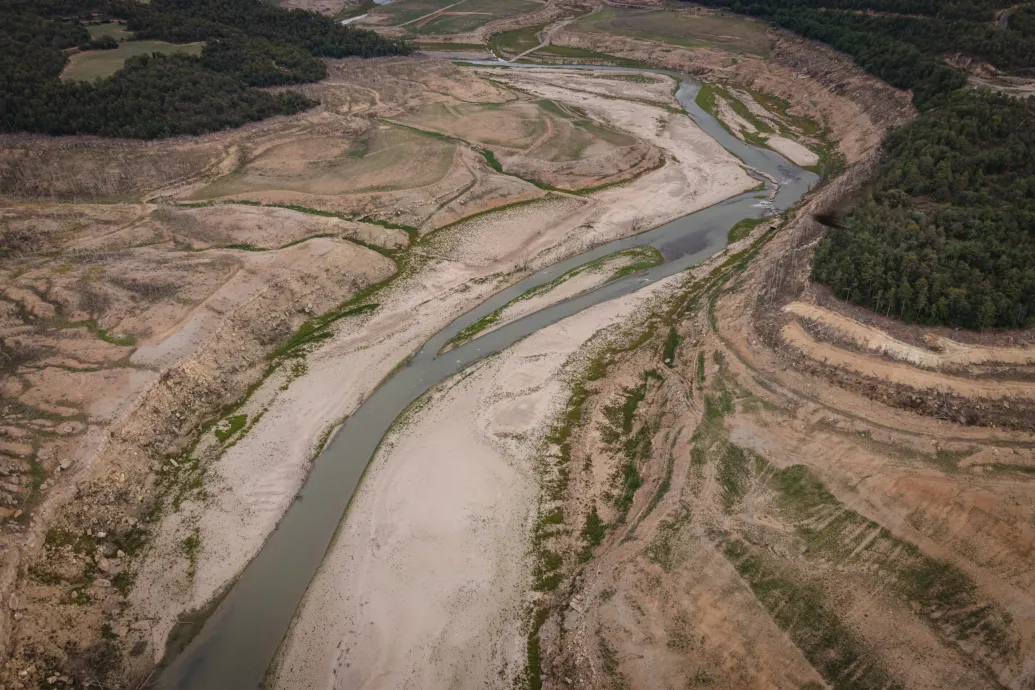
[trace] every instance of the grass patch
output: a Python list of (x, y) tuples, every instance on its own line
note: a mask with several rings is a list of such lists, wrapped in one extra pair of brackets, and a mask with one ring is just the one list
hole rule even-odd
[(745, 494), (747, 484), (754, 475), (757, 459), (754, 453), (732, 443), (727, 443), (724, 451), (719, 460), (717, 479), (722, 492), (722, 500), (725, 511), (729, 513)]
[(599, 516), (596, 506), (594, 505), (587, 514), (584, 526), (580, 534), (583, 545), (582, 549), (579, 555), (579, 562), (586, 562), (591, 558), (593, 550), (602, 542), (606, 535), (606, 526)]
[(674, 564), (676, 540), (683, 528), (690, 523), (691, 514), (685, 505), (681, 505), (671, 518), (666, 518), (660, 522), (654, 537), (646, 548), (645, 552), (649, 559), (661, 566), (665, 571), (671, 571)]
[(731, 244), (745, 238), (750, 235), (755, 228), (767, 220), (766, 218), (746, 218), (739, 221), (730, 228), (728, 235), (727, 242)]
[(201, 547), (200, 528), (195, 527), (189, 536), (184, 539), (181, 543), (181, 550), (183, 554), (188, 560), (188, 577), (192, 582), (195, 577), (197, 569), (197, 563)]
[(662, 359), (664, 364), (670, 368), (674, 366), (678, 347), (681, 341), (681, 337), (674, 326), (670, 326), (663, 352)]
[(623, 67), (650, 69), (650, 65), (640, 61), (570, 46), (550, 45), (542, 48), (531, 54), (537, 58), (536, 60), (525, 60), (529, 62), (549, 62), (538, 58), (546, 57), (569, 58), (592, 61), (596, 64), (602, 64)]
[(275, 359), (300, 355), (305, 347), (312, 344), (333, 336), (329, 326), (346, 317), (365, 313), (378, 309), (379, 304), (373, 303), (356, 306), (349, 306), (337, 309), (310, 320), (303, 324), (294, 335), (269, 355), (269, 359)]
[(537, 35), (546, 28), (546, 24), (541, 24), (495, 34), (489, 39), (488, 46), (497, 56), (503, 57), (517, 55), (538, 46), (540, 42)]
[(230, 417), (221, 421), (213, 430), (215, 435), (221, 443), (225, 443), (229, 438), (245, 427), (247, 420), (247, 414), (238, 414)]
[(527, 687), (531, 690), (542, 690), (542, 662), (539, 632), (542, 626), (549, 617), (549, 610), (544, 607), (538, 607), (532, 617), (527, 638), (527, 656), (526, 677)]
[(863, 642), (825, 603), (824, 593), (817, 587), (800, 581), (793, 575), (783, 571), (762, 551), (738, 539), (724, 543), (724, 554), (751, 588), (757, 600), (762, 604), (820, 674), (840, 688), (876, 688), (899, 687)]
[(503, 173), (503, 169), (501, 164), (490, 149), (480, 149), (481, 153), (487, 162), (496, 172)]
[(134, 37), (134, 33), (126, 30), (125, 25), (117, 22), (107, 22), (102, 24), (88, 25), (86, 27), (91, 39), (98, 39), (106, 35), (110, 36), (117, 41), (130, 40)]

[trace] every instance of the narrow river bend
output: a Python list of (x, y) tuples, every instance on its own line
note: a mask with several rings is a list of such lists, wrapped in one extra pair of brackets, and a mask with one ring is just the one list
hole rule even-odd
[[(261, 686), (268, 668), (308, 586), (319, 567), (365, 469), (385, 433), (403, 410), (426, 391), (464, 368), (538, 330), (589, 307), (626, 294), (702, 262), (725, 247), (728, 230), (742, 218), (759, 218), (789, 208), (815, 185), (819, 177), (792, 164), (774, 152), (742, 143), (693, 101), (701, 84), (665, 71), (578, 66), (585, 69), (659, 72), (682, 79), (676, 97), (695, 122), (710, 136), (752, 168), (779, 182), (773, 203), (761, 202), (756, 191), (745, 193), (633, 237), (613, 241), (543, 269), (496, 294), (437, 333), (354, 412), (315, 461), (297, 499), (256, 557), (252, 560), (185, 651), (177, 657), (159, 679), (158, 688), (190, 690), (253, 690)], [(547, 283), (571, 268), (622, 249), (649, 245), (659, 249), (666, 262), (526, 316), (440, 355), (436, 354), (459, 331), (533, 287)], [(496, 61), (477, 64), (500, 66)]]

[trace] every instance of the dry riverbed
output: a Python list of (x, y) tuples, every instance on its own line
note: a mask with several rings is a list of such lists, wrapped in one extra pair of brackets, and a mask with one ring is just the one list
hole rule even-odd
[[(5, 205), (5, 236), (24, 245), (0, 267), (11, 284), (5, 295), (4, 348), (15, 342), (3, 394), (21, 405), (5, 421), (5, 454), (16, 500), (5, 502), (4, 626), (9, 654), (0, 682), (16, 687), (64, 676), (75, 682), (134, 687), (149, 674), (172, 634), (182, 644), (201, 611), (258, 551), (298, 491), (312, 459), (332, 432), (405, 358), (450, 321), (529, 272), (604, 242), (637, 233), (723, 200), (757, 184), (737, 161), (679, 111), (669, 77), (622, 81), (600, 71), (469, 68), (420, 58), (334, 62), (328, 80), (306, 88), (324, 107), (224, 134), (143, 145), (89, 141), (69, 147), (14, 140), (0, 152), (0, 182), (18, 198)], [(505, 683), (523, 674), (530, 560), (524, 557), (539, 496), (534, 453), (590, 343), (667, 287), (658, 285), (553, 325), (443, 385), (395, 429), (370, 470), (281, 654), (278, 685), (383, 687)], [(848, 111), (853, 128), (842, 144), (848, 162), (864, 154), (880, 119), (816, 79), (792, 80), (787, 66), (778, 69), (781, 87), (803, 85), (825, 114)], [(506, 309), (506, 321), (607, 280), (610, 269), (583, 274)], [(170, 288), (161, 271), (189, 270), (197, 279), (181, 292)], [(24, 231), (33, 226), (51, 228), (45, 242)], [(82, 198), (99, 201), (83, 214)]]
[[(530, 271), (606, 241), (653, 227), (733, 195), (755, 184), (738, 163), (683, 115), (656, 106), (630, 102), (624, 111), (619, 100), (598, 104), (621, 112), (609, 119), (610, 124), (665, 152), (666, 163), (622, 185), (580, 196), (551, 193), (539, 199), (460, 222), (433, 233), (412, 248), (400, 278), (368, 300), (379, 305), (375, 311), (348, 317), (335, 334), (310, 352), (303, 368), (267, 380), (239, 412), (254, 423), (225, 450), (205, 478), (205, 494), (184, 499), (175, 513), (163, 522), (152, 549), (143, 562), (130, 599), (136, 620), (148, 620), (151, 647), (158, 652), (183, 611), (201, 608), (243, 567), (259, 548), (297, 492), (310, 463), (329, 433), (346, 415), (350, 414), (389, 373), (432, 334), (493, 293)], [(550, 86), (550, 97), (558, 103), (585, 102), (583, 92)], [(200, 545), (188, 555), (182, 550), (185, 539)], [(371, 470), (364, 483), (382, 481), (378, 472)], [(575, 87), (583, 77), (576, 73), (568, 82)], [(533, 85), (536, 75), (529, 75), (522, 86)], [(397, 625), (386, 619), (387, 630)]]

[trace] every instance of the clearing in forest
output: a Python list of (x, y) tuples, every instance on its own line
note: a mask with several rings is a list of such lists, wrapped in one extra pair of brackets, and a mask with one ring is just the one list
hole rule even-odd
[(106, 35), (108, 35), (118, 41), (128, 40), (132, 40), (135, 33), (127, 30), (125, 24), (117, 22), (107, 22), (105, 23), (91, 25), (86, 27), (90, 35), (91, 39), (98, 39)]
[(118, 48), (107, 50), (93, 50), (77, 53), (71, 56), (61, 75), (61, 79), (68, 80), (90, 81), (110, 76), (122, 68), (126, 60), (137, 55), (157, 53), (184, 53), (190, 55), (200, 55), (203, 43), (175, 44), (159, 41), (127, 41), (120, 44)]

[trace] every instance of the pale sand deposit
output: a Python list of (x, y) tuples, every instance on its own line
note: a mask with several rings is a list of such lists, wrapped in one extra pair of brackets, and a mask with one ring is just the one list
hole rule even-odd
[(865, 325), (831, 310), (807, 302), (795, 301), (785, 306), (784, 310), (796, 315), (822, 324), (837, 331), (839, 335), (849, 340), (858, 346), (895, 359), (926, 368), (933, 368), (991, 363), (1017, 364), (1024, 365), (1035, 363), (1035, 348), (1019, 348), (971, 345), (936, 336), (929, 337), (934, 349), (923, 348), (903, 342), (872, 326)]
[(878, 378), (882, 381), (906, 385), (918, 389), (928, 389), (961, 396), (996, 399), (1009, 398), (1035, 398), (1035, 388), (1029, 383), (1020, 381), (978, 380), (943, 375), (901, 364), (891, 362), (876, 356), (859, 354), (816, 340), (804, 330), (798, 321), (792, 321), (781, 328), (781, 336), (785, 342), (812, 359), (866, 376)]
[(767, 147), (771, 148), (796, 164), (804, 167), (817, 165), (819, 161), (819, 156), (802, 145), (792, 140), (776, 135), (769, 135), (766, 140)]
[(511, 688), (523, 672), (525, 661), (524, 602), (531, 575), (527, 553), (529, 523), (534, 519), (538, 487), (533, 462), (548, 421), (566, 396), (564, 368), (594, 334), (644, 309), (648, 299), (681, 279), (674, 278), (592, 308), (539, 331), (498, 356), (485, 361), (434, 389), (419, 407), (387, 436), (354, 498), (341, 531), (310, 588), (282, 651), (275, 688)]
[[(558, 197), (485, 215), (434, 234), (415, 250), (425, 258), (418, 269), (375, 298), (380, 308), (368, 316), (352, 317), (308, 357), (308, 371), (283, 390), (271, 379), (256, 396), (266, 411), (257, 424), (210, 468), (205, 502), (185, 501), (180, 512), (165, 521), (141, 569), (131, 597), (136, 618), (150, 620), (154, 648), (159, 651), (181, 611), (202, 607), (253, 558), (299, 489), (321, 438), (356, 408), (392, 370), (437, 331), (493, 293), (523, 276), (522, 268), (535, 269), (607, 241), (646, 230), (728, 198), (756, 184), (730, 155), (685, 116), (638, 103), (629, 103), (544, 85), (550, 98), (592, 109), (592, 114), (653, 143), (677, 159), (631, 182), (581, 198)], [(180, 544), (196, 529), (202, 545), (190, 577)], [(555, 78), (554, 73), (534, 69), (534, 74), (516, 76), (522, 88), (535, 88), (537, 76)], [(580, 74), (565, 72), (567, 85), (577, 87)], [(159, 357), (160, 343), (151, 354)]]

